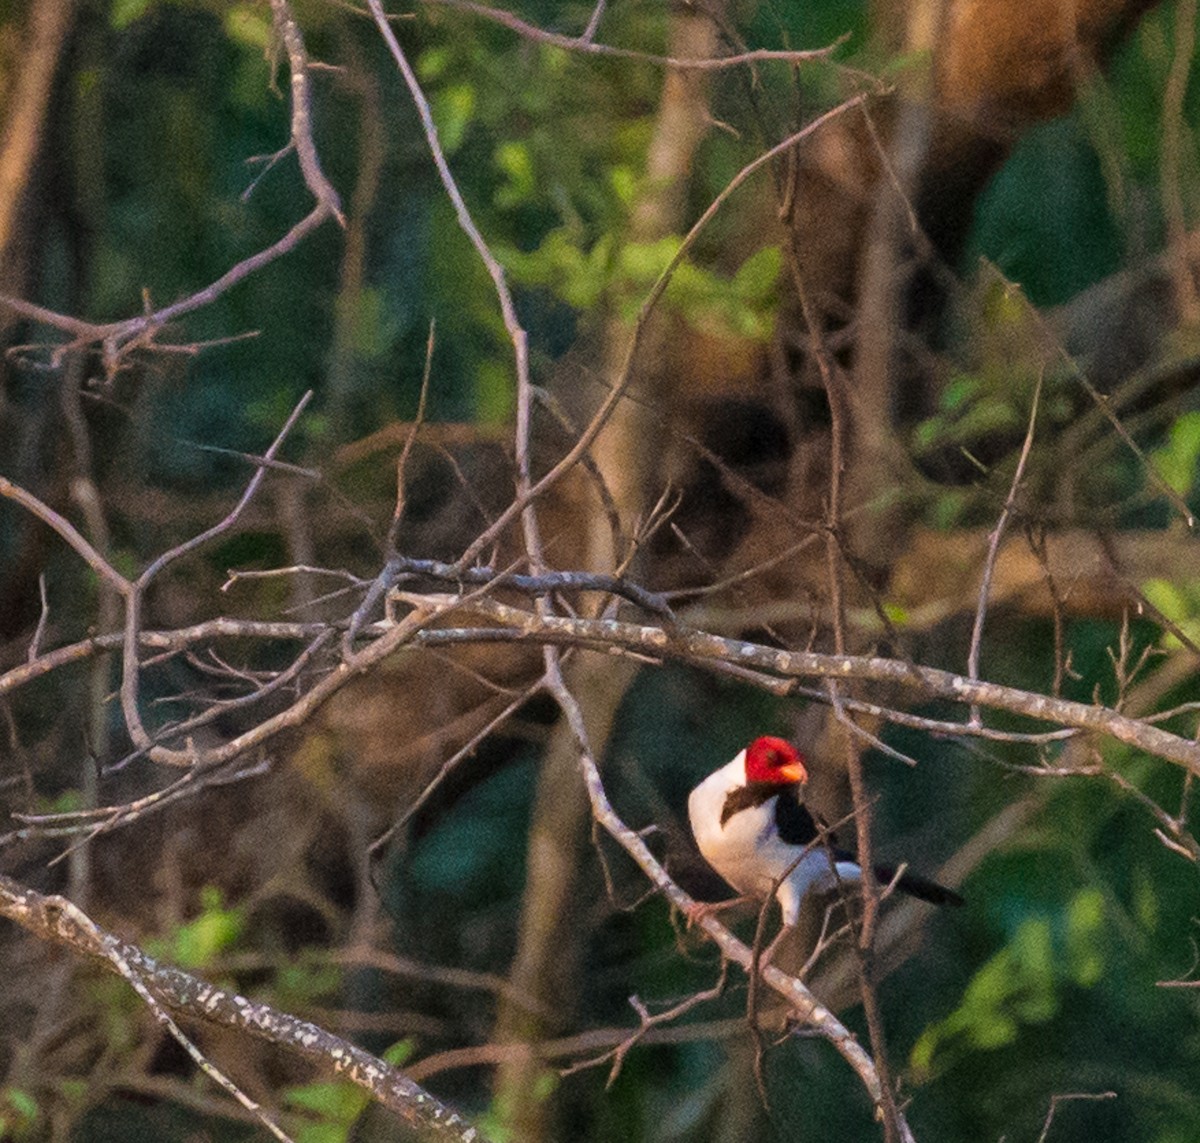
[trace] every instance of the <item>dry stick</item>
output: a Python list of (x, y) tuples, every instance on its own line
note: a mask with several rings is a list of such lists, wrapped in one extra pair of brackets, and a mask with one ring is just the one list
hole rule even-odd
[(103, 962), (129, 982), (160, 1017), (163, 1008), (209, 1023), (249, 1032), (325, 1067), (359, 1086), (408, 1125), (423, 1133), (422, 1139), (470, 1142), (484, 1139), (479, 1130), (390, 1065), (317, 1026), (212, 985), (180, 970), (159, 965), (140, 949), (99, 928), (73, 904), (61, 897), (44, 896), (0, 875), (0, 914), (23, 926), (40, 939), (65, 945)]
[(519, 709), (544, 688), (544, 680), (540, 679), (526, 688), (493, 717), (465, 744), (443, 763), (439, 770), (425, 785), (419, 794), (396, 822), (370, 844), (368, 854), (374, 858), (427, 802), (432, 795), (460, 762), (474, 752), (483, 741), (507, 721)]
[[(439, 4), (470, 12), (500, 24), (529, 39), (575, 52), (621, 58), (678, 70), (716, 71), (752, 63), (774, 61), (795, 64), (829, 59), (842, 42), (842, 38), (825, 48), (797, 51), (760, 49), (729, 56), (706, 59), (695, 59), (660, 56), (593, 42), (592, 38), (604, 3), (599, 3), (582, 36), (573, 37), (551, 32), (530, 24), (507, 12), (466, 0), (426, 0), (430, 3)], [(374, 0), (368, 0), (368, 4), (374, 12)]]
[(431, 320), (428, 334), (424, 366), (416, 416), (409, 429), (396, 468), (396, 498), (392, 517), (384, 543), (384, 550), (387, 561), (382, 570), (371, 583), (354, 612), (342, 638), (342, 653), (344, 657), (350, 656), (359, 630), (369, 614), (394, 581), (393, 563), (396, 558), (397, 539), (406, 508), (406, 495), (405, 476), (411, 452), (424, 421), (432, 369), (432, 361), (435, 343), (435, 322)]
[(1105, 1101), (1117, 1098), (1117, 1094), (1114, 1090), (1096, 1093), (1067, 1093), (1052, 1095), (1044, 1124), (1038, 1138), (1037, 1143), (1046, 1143), (1053, 1120), (1059, 1103), (1069, 1101)]
[[(172, 563), (223, 534), (233, 527), (263, 482), (266, 470), (259, 465), (238, 502), (225, 518), (205, 531), (163, 553), (147, 567), (132, 585), (126, 597), (125, 631), (120, 698), (125, 723), (134, 747), (145, 752), (153, 761), (179, 766), (191, 766), (194, 760), (193, 750), (177, 751), (157, 746), (145, 728), (139, 710), (139, 687), (138, 634), (141, 627), (142, 602), (146, 591), (155, 577)], [(310, 389), (300, 400), (264, 455), (267, 461), (273, 460), (313, 395)]]
[(606, 7), (606, 0), (597, 0), (595, 7), (584, 30), (578, 39), (583, 43), (591, 43), (597, 31)]
[[(608, 522), (612, 538), (612, 548), (614, 552), (624, 550), (623, 533), (619, 513), (615, 499), (591, 451), (586, 451), (579, 460), (592, 482)], [(574, 438), (579, 431), (553, 394), (543, 388), (534, 387), (534, 397), (557, 423), (568, 439)]]
[[(871, 830), (872, 816), (862, 763), (862, 749), (847, 735), (844, 748), (854, 813), (856, 838), (861, 872), (859, 891), (863, 906), (855, 945), (859, 963), (860, 990), (872, 1052), (879, 1075), (882, 1097), (880, 1110), (886, 1143), (896, 1143), (909, 1134), (892, 1086), (882, 1014), (875, 985), (874, 944), (880, 895), (874, 872)], [(837, 655), (845, 655), (845, 621), (840, 544), (842, 477), (844, 462), (845, 408), (839, 374), (829, 367), (823, 345), (819, 352), (831, 416), (831, 464), (828, 515), (826, 526), (826, 554), (835, 649)], [(836, 718), (845, 728), (858, 729), (844, 708), (839, 681), (830, 678), (826, 683)], [(819, 343), (821, 331), (813, 326), (809, 334)]]
[[(1014, 505), (1034, 438), (1044, 375), (1044, 369), (1039, 371), (1031, 406), (1028, 427), (1018, 461), (1005, 503), (996, 524), (989, 537), (989, 544), (982, 575), (968, 656), (968, 676), (972, 679), (978, 679), (981, 642), (992, 579), (998, 555), (999, 546)], [(978, 708), (973, 707), (970, 718), (972, 723), (981, 724)]]
[[(318, 637), (328, 628), (328, 624), (316, 622), (303, 623), (271, 622), (225, 618), (217, 618), (172, 631), (143, 631), (139, 633), (139, 644), (149, 650), (156, 650), (163, 654), (173, 654), (205, 640), (228, 637), (300, 641)], [(0, 674), (0, 697), (12, 692), (57, 669), (85, 661), (97, 654), (121, 647), (124, 640), (124, 633), (109, 633), (88, 638), (45, 653), (35, 660)], [(4, 480), (0, 477), (0, 495), (5, 495)]]
[(127, 598), (133, 590), (133, 584), (118, 572), (66, 518), (35, 496), (4, 477), (0, 475), (0, 495), (19, 504), (58, 533), (81, 557), (93, 571), (120, 595)]
[[(523, 1044), (500, 1044), (492, 1042), (467, 1047), (437, 1052), (406, 1066), (405, 1071), (415, 1082), (422, 1082), (432, 1076), (451, 1070), (500, 1064), (517, 1053), (526, 1053), (530, 1048)], [(639, 1036), (639, 1042), (645, 1045), (677, 1044), (731, 1038), (744, 1033), (744, 1019), (739, 1017), (654, 1028)], [(630, 1035), (630, 1028), (619, 1027), (590, 1030), (540, 1042), (532, 1046), (539, 1058), (548, 1060), (617, 1045)]]
[(1185, 499), (1169, 485), (1135, 440), (1111, 407), (1109, 397), (1097, 390), (1083, 369), (1056, 336), (1039, 310), (1028, 301), (1018, 285), (1007, 280), (999, 271), (992, 267), (1008, 292), (1020, 296), (1038, 329), (1077, 383), (1081, 386), (1100, 412), (1109, 422), (1128, 449), (1148, 473), (1151, 481), (1179, 513), (1189, 528), (1195, 528), (1195, 517)]
[(389, 557), (395, 552), (398, 534), (407, 505), (405, 476), (409, 459), (425, 418), (432, 371), (432, 363), (435, 344), (436, 321), (431, 319), (429, 327), (424, 365), (416, 413), (404, 442), (396, 468), (396, 500), (392, 518), (385, 544), (385, 550)]
[(612, 1061), (605, 1087), (608, 1091), (618, 1078), (626, 1057), (632, 1048), (644, 1040), (655, 1027), (670, 1024), (701, 1004), (718, 999), (725, 989), (728, 962), (723, 960), (717, 983), (710, 988), (693, 993), (678, 1003), (657, 1013), (651, 1013), (645, 1002), (635, 994), (628, 997), (628, 1002), (637, 1014), (640, 1022), (638, 1028), (629, 1032), (623, 1040), (608, 1051), (593, 1058), (580, 1060), (560, 1069), (560, 1075), (566, 1076)]
[[(253, 690), (227, 699), (215, 700), (209, 709), (182, 721), (170, 723), (160, 729), (159, 735), (177, 738), (227, 715), (230, 711), (259, 703), (297, 679), (302, 672), (332, 638), (335, 633), (334, 628), (328, 628), (308, 642), (287, 667), (262, 681), (255, 680)], [(239, 673), (230, 667), (218, 673), (226, 675)]]
[[(848, 734), (844, 745), (854, 813), (856, 839), (861, 873), (859, 891), (863, 908), (855, 948), (858, 959), (860, 990), (871, 1046), (882, 1087), (880, 1109), (886, 1143), (909, 1137), (909, 1130), (896, 1101), (888, 1064), (885, 1033), (875, 985), (874, 946), (880, 895), (874, 872), (871, 831), (872, 814), (863, 771), (861, 749)], [(824, 383), (831, 415), (830, 482), (826, 526), (826, 553), (836, 654), (845, 655), (845, 608), (842, 587), (841, 523), (845, 433), (845, 393), (842, 374), (830, 356), (823, 335), (823, 328), (794, 253), (789, 250), (789, 265), (799, 295), (812, 350)], [(828, 679), (827, 688), (838, 722), (853, 731), (860, 730), (846, 711), (837, 679)]]
[[(380, 0), (366, 0), (379, 31), (400, 72), (419, 115), (430, 152), (445, 190), (452, 203), (460, 227), (467, 236), (491, 278), (499, 301), (504, 325), (514, 349), (517, 395), (517, 419), (515, 442), (518, 473), (516, 503), (520, 503), (528, 553), (536, 570), (541, 570), (542, 563), (539, 538), (530, 495), (529, 432), (532, 401), (528, 362), (528, 342), (526, 333), (519, 321), (503, 268), (491, 252), (473, 220), (451, 171), (441, 146), (429, 103), (409, 62), (390, 26)], [(465, 555), (461, 561), (464, 566), (470, 561)]]
[[(14, 500), (56, 530), (81, 557), (122, 595), (126, 604), (126, 620), (122, 644), (125, 656), (121, 689), (122, 707), (134, 745), (158, 763), (182, 767), (202, 766), (211, 768), (223, 765), (287, 728), (297, 725), (339, 688), (395, 650), (440, 612), (438, 605), (418, 609), (361, 652), (344, 660), (336, 669), (295, 704), (216, 749), (177, 751), (155, 744), (143, 726), (137, 707), (137, 653), (144, 640), (140, 627), (140, 597), (154, 576), (177, 558), (224, 531), (233, 524), (258, 485), (263, 471), (259, 468), (238, 505), (221, 523), (158, 557), (134, 583), (119, 575), (66, 519), (25, 490), (0, 476), (0, 495)], [(0, 676), (0, 694), (45, 672), (50, 666), (82, 658), (105, 644), (98, 638), (81, 643)], [(277, 624), (258, 627), (259, 635), (274, 629), (293, 639), (303, 630), (319, 636), (323, 625)], [(222, 620), (209, 629), (216, 635), (226, 623), (233, 634), (248, 630), (237, 621)], [(311, 394), (303, 399), (267, 455), (277, 448)]]
[(95, 323), (57, 313), (45, 307), (0, 294), (0, 303), (25, 317), (73, 335), (73, 340), (56, 348), (52, 359), (57, 364), (68, 350), (100, 342), (106, 369), (110, 375), (119, 367), (121, 357), (129, 348), (153, 344), (154, 335), (167, 323), (206, 306), (254, 272), (293, 250), (305, 237), (331, 217), (344, 224), (339, 197), (322, 170), (311, 134), (311, 93), (308, 76), (309, 63), (303, 41), (286, 0), (271, 0), (274, 25), (290, 61), (292, 102), (290, 122), (291, 144), (296, 149), (304, 182), (316, 200), (315, 208), (275, 243), (240, 262), (208, 286), (179, 301), (136, 317), (108, 323)]

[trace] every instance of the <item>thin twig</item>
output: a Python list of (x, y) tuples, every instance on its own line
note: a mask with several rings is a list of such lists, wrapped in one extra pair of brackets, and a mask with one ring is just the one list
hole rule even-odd
[[(528, 23), (510, 13), (466, 0), (425, 0), (429, 2), (464, 10), (507, 27), (528, 39), (580, 53), (621, 58), (677, 70), (716, 71), (753, 63), (775, 61), (795, 65), (802, 63), (828, 60), (841, 44), (845, 37), (824, 48), (798, 51), (758, 49), (730, 56), (707, 59), (680, 58), (658, 55), (597, 43), (592, 40), (604, 3), (599, 3), (584, 31), (578, 38), (551, 32)], [(372, 1), (368, 0), (368, 4), (374, 12)]]
[[(1002, 511), (989, 537), (989, 546), (983, 569), (968, 656), (968, 677), (978, 680), (980, 650), (984, 624), (994, 571), (1001, 541), (1014, 506), (1034, 438), (1045, 369), (1039, 371), (1032, 400), (1027, 430), (1017, 464)], [(981, 720), (977, 710), (972, 710), (971, 721), (977, 723)]]

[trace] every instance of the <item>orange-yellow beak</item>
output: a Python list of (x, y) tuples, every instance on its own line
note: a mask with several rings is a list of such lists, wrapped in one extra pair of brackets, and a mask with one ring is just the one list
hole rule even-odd
[(804, 765), (798, 761), (780, 767), (779, 772), (790, 781), (803, 784), (807, 782), (808, 774)]

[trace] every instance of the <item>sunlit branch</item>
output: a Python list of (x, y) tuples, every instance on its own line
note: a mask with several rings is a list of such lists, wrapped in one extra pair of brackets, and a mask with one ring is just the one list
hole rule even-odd
[(58, 896), (44, 896), (0, 875), (0, 914), (18, 923), (40, 939), (60, 944), (101, 962), (127, 980), (157, 1014), (163, 1009), (201, 1021), (250, 1033), (327, 1068), (370, 1093), (381, 1104), (429, 1140), (482, 1140), (479, 1130), (390, 1065), (320, 1027), (208, 983), (188, 973), (158, 964), (142, 951), (100, 928), (70, 901)]
[[(610, 620), (539, 616), (489, 600), (475, 600), (468, 609), (478, 610), (498, 625), (490, 629), (467, 628), (427, 630), (419, 641), (424, 645), (449, 645), (476, 641), (519, 642), (582, 647), (677, 660), (700, 666), (716, 663), (735, 663), (784, 678), (857, 679), (895, 685), (920, 692), (927, 698), (941, 698), (969, 705), (973, 703), (1065, 727), (1097, 732), (1200, 774), (1200, 744), (1100, 705), (1089, 705), (966, 677), (960, 674), (877, 656), (838, 655), (782, 650), (693, 630), (641, 626)], [(449, 604), (449, 597), (413, 596), (427, 606), (434, 601)]]

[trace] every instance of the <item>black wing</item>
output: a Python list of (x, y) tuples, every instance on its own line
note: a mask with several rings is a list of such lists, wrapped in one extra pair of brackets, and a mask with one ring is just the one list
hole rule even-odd
[(822, 841), (822, 828), (833, 859), (837, 861), (855, 861), (853, 853), (837, 844), (838, 840), (833, 832), (824, 827), (824, 823), (818, 820), (798, 797), (794, 786), (783, 787), (776, 804), (775, 825), (783, 842), (800, 847), (806, 847)]
[(819, 840), (820, 834), (817, 824), (807, 807), (796, 797), (794, 787), (781, 787), (775, 809), (775, 823), (779, 836), (785, 843), (799, 847), (805, 847)]

